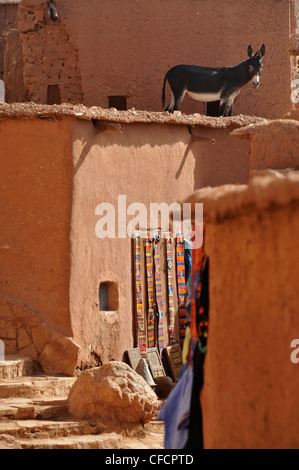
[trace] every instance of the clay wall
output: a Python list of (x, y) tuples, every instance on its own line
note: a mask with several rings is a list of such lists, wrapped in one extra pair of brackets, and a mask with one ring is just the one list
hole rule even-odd
[[(0, 293), (9, 305), (13, 299), (35, 311), (41, 321), (57, 332), (72, 338), (74, 344), (81, 347), (77, 362), (84, 367), (113, 359), (121, 361), (124, 350), (134, 346), (132, 280), (132, 247), (130, 238), (113, 239), (96, 237), (95, 228), (100, 216), (96, 214), (97, 205), (106, 202), (114, 205), (118, 217), (118, 195), (125, 195), (127, 207), (134, 202), (145, 204), (149, 213), (149, 204), (153, 202), (170, 204), (181, 200), (197, 188), (206, 185), (247, 182), (249, 178), (248, 142), (228, 136), (232, 127), (223, 129), (194, 126), (194, 134), (216, 139), (215, 146), (205, 142), (192, 142), (186, 125), (178, 124), (166, 124), (155, 122), (140, 122), (124, 123), (122, 133), (98, 133), (91, 119), (87, 119), (79, 111), (71, 116), (49, 115), (49, 107), (21, 105), (2, 105), (14, 118), (0, 121), (3, 139), (1, 154), (1, 199), (4, 203), (1, 218), (0, 252), (1, 264)], [(101, 283), (108, 283), (112, 290), (112, 304), (107, 311), (99, 308), (99, 288)], [(44, 336), (36, 332), (36, 341), (43, 344)], [(221, 160), (218, 153), (225, 145), (227, 149)], [(65, 347), (74, 349), (72, 361), (77, 350), (69, 341)], [(0, 308), (2, 320), (8, 316)], [(241, 161), (237, 156), (240, 151), (244, 157)], [(23, 118), (15, 118), (18, 112), (23, 114)], [(32, 116), (25, 112), (33, 107)], [(10, 342), (13, 351), (15, 339)], [(0, 322), (2, 334), (4, 325)], [(33, 118), (40, 114), (42, 118)], [(219, 169), (213, 174), (213, 168)]]
[(27, 89), (27, 100), (39, 103), (57, 104), (64, 103), (81, 103), (83, 98), (81, 79), (81, 72), (78, 63), (78, 51), (71, 38), (70, 33), (62, 22), (57, 25), (51, 21), (47, 13), (48, 9), (48, 2), (33, 0), (27, 0), (20, 3), (18, 13), (18, 26), (21, 33), (22, 50), (24, 63), (23, 73), (24, 77), (24, 81)]
[(298, 425), (299, 419), (297, 402), (298, 378), (298, 365), (291, 362), (291, 341), (298, 337), (299, 326), (298, 317), (297, 275), (299, 267), (298, 237), (299, 233), (299, 207), (298, 202), (277, 210), (251, 211), (207, 227), (207, 252), (210, 256), (210, 296), (211, 302), (209, 340), (205, 368), (205, 383), (202, 398), (205, 448), (242, 448), (253, 449), (278, 448), (298, 448)]
[[(45, 2), (40, 0), (22, 0), (20, 7), (19, 26), (22, 33), (25, 65), (24, 71), (32, 101), (47, 103), (47, 85), (60, 86), (61, 102), (82, 102), (88, 106), (109, 107), (109, 96), (125, 96), (128, 108), (162, 111), (161, 92), (164, 76), (169, 68), (180, 63), (192, 63), (205, 66), (235, 65), (247, 58), (247, 48), (250, 43), (256, 51), (265, 42), (266, 51), (260, 89), (256, 90), (247, 85), (236, 100), (233, 114), (257, 115), (272, 118), (279, 117), (291, 109), (290, 92), (291, 73), (290, 58), (287, 50), (289, 38), (289, 1), (269, 0), (254, 3), (245, 1), (191, 0), (154, 0), (149, 3), (133, 1), (112, 2), (107, 0), (90, 0), (83, 5), (79, 0), (56, 0), (60, 20), (54, 24), (48, 17)], [(205, 108), (201, 104), (186, 97), (181, 110), (188, 113), (204, 112)]]
[(69, 260), (70, 244), (69, 239), (72, 185), (70, 127), (68, 120), (49, 121), (45, 120), (8, 120), (0, 121), (1, 136), (0, 181), (1, 219), (0, 228), (0, 254), (1, 260), (0, 293), (33, 309), (39, 317), (51, 327), (66, 335), (72, 336), (69, 309)]
[(12, 29), (17, 27), (17, 14), (18, 4), (20, 0), (13, 1), (6, 1), (0, 1), (0, 80), (4, 80), (4, 55), (6, 44), (6, 39), (8, 32)]
[(249, 162), (250, 171), (259, 171), (267, 169), (281, 169), (299, 169), (299, 139), (298, 135), (299, 123), (294, 110), (293, 115), (293, 119), (284, 119), (269, 121), (251, 126), (246, 126), (241, 129), (234, 130), (231, 137), (235, 136), (250, 141), (250, 164)]
[(252, 178), (249, 185), (226, 185), (197, 191), (184, 201), (202, 202), (204, 207), (204, 219), (206, 223), (205, 251), (210, 260), (209, 281), (209, 330), (207, 350), (204, 366), (204, 386), (201, 393), (203, 420), (204, 447), (214, 449), (271, 449), (298, 448), (299, 442), (297, 391), (299, 385), (298, 366), (291, 357), (295, 347), (290, 342), (298, 338), (299, 324), (298, 314), (297, 275), (299, 264), (298, 238), (299, 234), (299, 172), (283, 172), (270, 170)]

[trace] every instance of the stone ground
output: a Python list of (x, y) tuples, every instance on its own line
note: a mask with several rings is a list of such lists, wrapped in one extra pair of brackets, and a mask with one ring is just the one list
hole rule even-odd
[(0, 363), (0, 449), (163, 449), (164, 435), (164, 424), (155, 418), (138, 430), (128, 435), (113, 433), (105, 433), (97, 434), (96, 427), (91, 421), (74, 419), (68, 415), (68, 404), (67, 399), (69, 391), (76, 379), (72, 377), (52, 377), (45, 375), (40, 371), (38, 363), (28, 358), (7, 357), (5, 361)]

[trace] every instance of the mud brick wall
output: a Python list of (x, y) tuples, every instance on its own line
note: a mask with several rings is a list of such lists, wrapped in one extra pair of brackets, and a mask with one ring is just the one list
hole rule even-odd
[(0, 79), (3, 80), (4, 78), (4, 54), (6, 43), (6, 39), (7, 35), (12, 28), (17, 28), (17, 14), (18, 4), (17, 0), (14, 4), (10, 3), (8, 4), (4, 3), (0, 3)]
[(33, 101), (38, 103), (59, 104), (60, 102), (83, 103), (83, 95), (81, 81), (81, 75), (78, 63), (78, 51), (73, 42), (64, 24), (61, 19), (54, 23), (50, 18), (48, 14), (48, 2), (39, 0), (24, 0), (19, 4), (18, 19), (18, 23), (21, 34), (21, 39), (24, 64), (24, 79), (27, 89), (27, 94), (29, 101)]

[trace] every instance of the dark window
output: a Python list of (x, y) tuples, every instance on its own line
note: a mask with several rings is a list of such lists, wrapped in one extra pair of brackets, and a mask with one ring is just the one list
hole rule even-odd
[(219, 101), (209, 102), (207, 104), (207, 116), (217, 117), (219, 109), (220, 101), (218, 100)]
[(51, 105), (56, 104), (61, 104), (61, 100), (60, 91), (59, 85), (48, 85), (47, 94), (47, 104)]
[(99, 288), (99, 310), (102, 311), (114, 311), (118, 309), (118, 293), (117, 286), (115, 282), (101, 282)]
[(115, 108), (118, 110), (127, 110), (127, 100), (125, 96), (109, 96), (108, 99), (108, 107), (111, 108)]

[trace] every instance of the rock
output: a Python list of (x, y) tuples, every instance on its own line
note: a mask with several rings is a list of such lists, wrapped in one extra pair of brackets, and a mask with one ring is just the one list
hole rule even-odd
[(78, 362), (78, 356), (80, 348), (72, 339), (60, 333), (54, 329), (43, 320), (40, 312), (18, 300), (4, 295), (0, 292), (0, 332), (5, 344), (5, 354), (14, 354), (31, 357), (38, 360), (44, 372), (48, 374), (55, 375), (59, 374), (73, 376)]
[(77, 362), (78, 353), (80, 348), (77, 344), (75, 344), (71, 338), (63, 337), (59, 337), (47, 343), (38, 357), (40, 363), (43, 370), (46, 374), (55, 375), (58, 370), (60, 374), (70, 376), (74, 375)]
[(162, 377), (157, 377), (155, 378), (155, 382), (157, 386), (155, 391), (159, 398), (166, 398), (169, 394), (171, 391), (173, 387), (173, 383), (172, 379), (168, 376), (163, 376), (165, 377), (160, 376)]
[(151, 388), (142, 377), (133, 370), (130, 366), (123, 362), (116, 361), (112, 361), (102, 366), (90, 369), (83, 372), (78, 378), (72, 387), (68, 396), (69, 412), (71, 415), (79, 419), (86, 419), (95, 418), (97, 423), (98, 432), (107, 431), (121, 432), (125, 430), (130, 431), (150, 421), (158, 412), (159, 404), (156, 395)]

